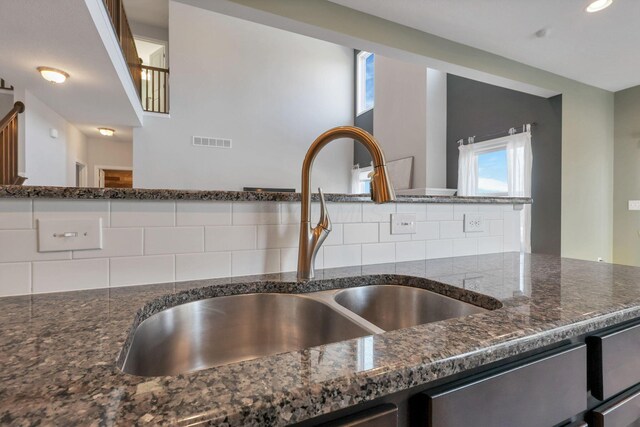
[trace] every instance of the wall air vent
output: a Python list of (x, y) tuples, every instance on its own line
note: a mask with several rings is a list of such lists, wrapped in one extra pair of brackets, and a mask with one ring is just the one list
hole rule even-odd
[(198, 146), (216, 148), (223, 148), (228, 149), (232, 148), (232, 140), (230, 139), (217, 138), (197, 136), (193, 136), (192, 143), (194, 146)]

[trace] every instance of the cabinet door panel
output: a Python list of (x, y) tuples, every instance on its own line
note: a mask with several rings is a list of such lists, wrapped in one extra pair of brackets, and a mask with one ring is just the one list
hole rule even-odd
[(606, 400), (640, 382), (640, 332), (640, 324), (636, 324), (593, 335), (586, 339), (589, 353), (589, 385), (592, 395), (600, 400)]
[(555, 425), (585, 410), (587, 405), (586, 364), (586, 347), (582, 345), (566, 347), (509, 365), (501, 371), (489, 373), (476, 378), (444, 386), (424, 393), (427, 413), (426, 422), (427, 427), (454, 427), (465, 426), (484, 427), (507, 426), (534, 427)]
[(593, 411), (594, 427), (632, 427), (640, 426), (640, 385), (628, 391), (597, 408)]

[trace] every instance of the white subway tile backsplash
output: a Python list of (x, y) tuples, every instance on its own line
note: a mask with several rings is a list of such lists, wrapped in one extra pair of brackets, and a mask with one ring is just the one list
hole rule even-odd
[(411, 213), (416, 215), (416, 221), (427, 221), (427, 204), (417, 203), (397, 203), (396, 206), (396, 213)]
[(447, 258), (453, 256), (453, 240), (430, 240), (426, 242), (426, 251), (427, 259)]
[(214, 251), (225, 251), (246, 250), (255, 249), (257, 238), (257, 227), (252, 225), (245, 226), (214, 226), (205, 228), (205, 249), (207, 252)]
[(147, 201), (125, 200), (115, 200), (111, 202), (111, 227), (171, 227), (175, 225), (175, 202), (171, 201)]
[(110, 286), (114, 287), (143, 284), (161, 283), (172, 282), (175, 278), (174, 263), (175, 265), (174, 255), (157, 255), (155, 256), (127, 257), (119, 258), (113, 258), (109, 260), (109, 272)]
[(516, 211), (512, 209), (508, 211), (503, 211), (503, 249), (505, 252), (520, 251), (521, 245), (520, 227), (521, 211)]
[(454, 211), (453, 220), (464, 220), (464, 214), (469, 213), (478, 213), (478, 205), (472, 204), (454, 204)]
[(92, 259), (90, 260), (52, 261), (36, 262), (33, 263), (33, 270), (32, 285), (33, 293), (45, 293), (63, 291), (102, 288), (108, 287), (109, 283), (109, 259)]
[(374, 204), (376, 203), (364, 203), (362, 207), (362, 222), (386, 222), (391, 220), (391, 214), (396, 212), (396, 204), (394, 203)]
[(344, 224), (332, 224), (332, 230), (327, 238), (323, 244), (323, 246), (339, 245), (343, 244), (343, 230)]
[(71, 259), (71, 251), (52, 252), (39, 253), (37, 249), (37, 230), (0, 230), (0, 262), (12, 262), (54, 260), (60, 260)]
[(143, 228), (105, 228), (103, 231), (103, 249), (73, 251), (73, 259), (104, 258), (131, 256), (138, 256), (143, 255)]
[[(20, 200), (2, 199), (0, 203), (0, 296), (112, 286), (120, 286), (290, 271), (297, 269), (300, 202), (256, 202), (97, 200)], [(429, 259), (520, 250), (520, 211), (514, 211), (513, 206), (491, 205), (420, 204), (404, 203), (377, 205), (368, 203), (328, 203), (333, 228), (316, 257), (316, 269)], [(37, 248), (37, 230), (33, 228), (38, 218), (103, 218), (103, 249), (96, 250), (38, 253)], [(416, 214), (416, 234), (390, 235), (390, 215), (395, 212)], [(463, 233), (463, 220), (465, 212), (481, 212), (486, 222), (485, 232)], [(312, 226), (319, 219), (319, 203), (312, 203)]]
[(223, 277), (227, 277), (231, 276), (231, 252), (206, 252), (208, 253), (184, 254), (177, 254), (175, 259), (176, 277), (176, 281), (194, 280)]
[(502, 236), (492, 236), (490, 237), (482, 237), (478, 238), (477, 254), (483, 254), (498, 253), (503, 251), (503, 240)]
[(28, 229), (33, 228), (32, 209), (32, 201), (23, 199), (0, 199), (0, 229)]
[(421, 260), (426, 259), (426, 245), (424, 241), (412, 241), (410, 242), (400, 242), (396, 243), (396, 262), (400, 262)]
[(54, 199), (37, 199), (33, 201), (33, 226), (35, 227), (38, 219), (91, 219), (102, 218), (103, 227), (110, 227), (109, 200), (76, 200)]
[[(285, 248), (281, 249), (280, 254), (280, 272), (286, 272), (297, 271), (298, 247), (294, 248)], [(316, 256), (315, 263), (315, 269), (323, 269), (323, 248), (320, 248)]]
[(232, 206), (231, 202), (201, 201), (178, 201), (176, 204), (176, 222), (177, 226), (220, 225), (232, 225)]
[(232, 252), (232, 276), (238, 276), (280, 272), (280, 249), (270, 249), (268, 250), (238, 251)]
[(454, 209), (452, 204), (427, 204), (427, 221), (434, 221), (453, 220), (453, 211)]
[(204, 252), (204, 227), (153, 227), (145, 229), (144, 234), (144, 251), (145, 255), (155, 255), (168, 254), (189, 253)]
[(504, 233), (504, 222), (501, 218), (500, 220), (490, 220), (488, 221), (488, 225), (489, 235), (494, 236), (502, 236)]
[(250, 202), (233, 202), (232, 207), (232, 222), (234, 225), (263, 224), (280, 224), (280, 207), (278, 203)]
[(391, 242), (406, 241), (411, 240), (412, 236), (411, 234), (391, 234), (391, 222), (385, 222), (383, 223), (379, 223), (379, 238), (380, 242)]
[(376, 243), (372, 244), (362, 244), (362, 265), (387, 263), (391, 263), (395, 262), (395, 243)]
[(443, 239), (464, 238), (465, 234), (463, 228), (463, 221), (442, 221), (439, 223), (440, 233), (440, 238)]
[(378, 223), (355, 223), (351, 224), (344, 224), (344, 244), (369, 243), (378, 242)]
[(299, 226), (295, 225), (257, 225), (257, 249), (280, 248), (286, 248), (295, 247), (298, 245), (299, 233)]
[(429, 240), (438, 239), (440, 236), (440, 222), (430, 221), (428, 222), (416, 222), (416, 233), (412, 235), (412, 240)]
[(31, 263), (4, 263), (0, 264), (0, 297), (5, 296), (20, 295), (29, 294), (31, 291)]
[(324, 268), (334, 268), (348, 266), (361, 265), (361, 245), (357, 244), (358, 245), (352, 245), (332, 246), (324, 247)]
[(452, 243), (453, 245), (453, 256), (460, 256), (477, 255), (478, 247), (478, 238), (466, 238), (464, 239), (453, 239)]
[(485, 220), (500, 220), (503, 218), (502, 214), (503, 210), (501, 205), (478, 205), (478, 212), (482, 214)]
[(327, 203), (327, 207), (331, 221), (334, 223), (347, 223), (362, 222), (362, 203)]

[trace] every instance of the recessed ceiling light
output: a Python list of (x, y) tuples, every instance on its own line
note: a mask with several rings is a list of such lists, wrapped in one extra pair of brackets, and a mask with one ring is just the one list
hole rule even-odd
[(592, 13), (600, 11), (610, 6), (613, 2), (613, 0), (597, 0), (593, 1), (587, 6), (586, 11), (590, 13)]
[(115, 130), (114, 129), (106, 128), (98, 128), (100, 134), (104, 136), (113, 136), (115, 132)]
[(37, 67), (37, 69), (40, 73), (44, 79), (50, 82), (60, 84), (65, 82), (68, 77), (69, 79), (69, 74), (63, 71), (54, 68), (46, 67)]

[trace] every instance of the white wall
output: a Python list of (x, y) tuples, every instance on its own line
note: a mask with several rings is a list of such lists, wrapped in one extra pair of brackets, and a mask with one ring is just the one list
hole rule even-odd
[(446, 168), (447, 164), (446, 160), (447, 128), (447, 73), (435, 69), (427, 68), (426, 140), (426, 187), (433, 188), (446, 188)]
[[(71, 186), (75, 186), (75, 160), (86, 161), (86, 137), (76, 128), (32, 94), (25, 89), (24, 94), (25, 109), (24, 116), (24, 131), (25, 168), (24, 173), (27, 178), (26, 185)], [(57, 129), (58, 137), (53, 139), (50, 135), (50, 129)]]
[[(332, 127), (353, 124), (353, 50), (325, 42), (218, 14), (171, 1), (170, 8), (171, 84), (170, 119), (147, 116), (143, 128), (134, 129), (134, 186), (145, 188), (155, 187), (166, 188), (239, 190), (246, 186), (286, 187), (300, 189), (300, 168), (308, 147), (319, 134)], [(328, 192), (348, 192), (350, 188), (350, 170), (353, 163), (353, 145), (346, 141), (332, 143), (322, 151), (314, 166), (314, 188), (319, 184)], [(233, 139), (233, 148), (229, 150), (192, 146), (193, 135)]]
[[(613, 249), (613, 172), (614, 155), (613, 93), (600, 89), (487, 52), (448, 40), (323, 0), (306, 0), (291, 7), (291, 0), (229, 0), (223, 5), (228, 13), (306, 34), (330, 41), (400, 59), (404, 59), (462, 76), (525, 91), (530, 88), (563, 95), (562, 116), (563, 127), (562, 136), (563, 153), (562, 162), (562, 256), (594, 260), (601, 256), (606, 260), (611, 260)], [(181, 0), (207, 7), (213, 7), (215, 3), (208, 0)]]
[(426, 150), (427, 134), (427, 71), (426, 67), (385, 57), (381, 55), (375, 55), (375, 106), (373, 122), (374, 135), (383, 148), (387, 162), (413, 156), (414, 161), (412, 188), (426, 188), (426, 170), (427, 154)]
[(87, 157), (88, 187), (97, 187), (98, 183), (96, 177), (96, 166), (119, 168), (133, 168), (133, 150), (132, 141), (128, 141), (110, 140), (106, 138), (91, 138), (87, 140)]
[(13, 107), (14, 101), (14, 97), (12, 93), (6, 93), (0, 92), (0, 119), (4, 117)]

